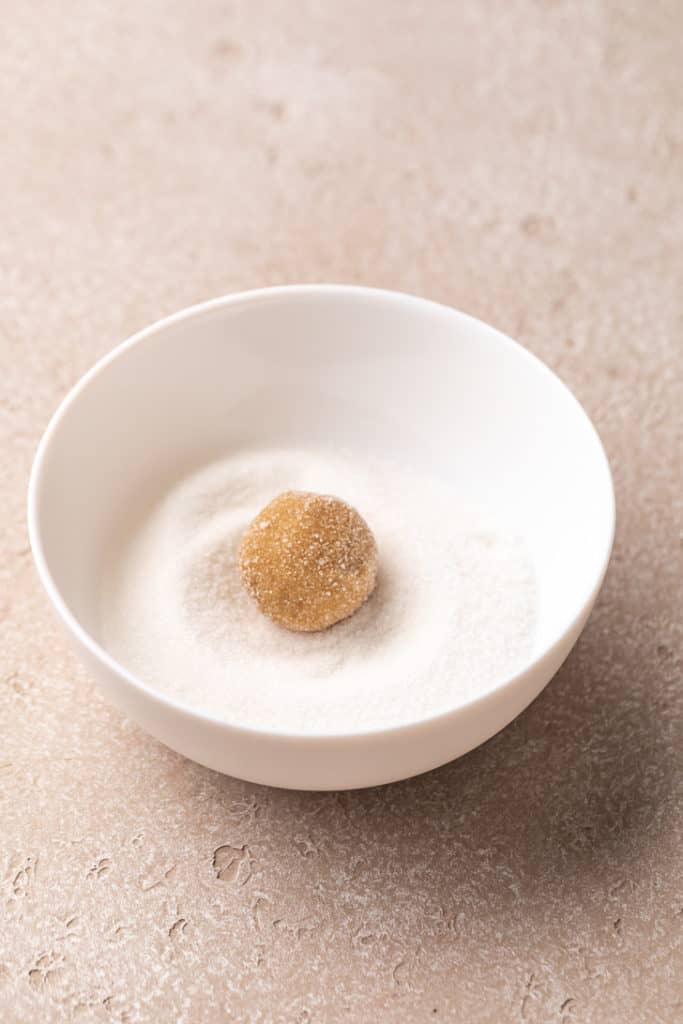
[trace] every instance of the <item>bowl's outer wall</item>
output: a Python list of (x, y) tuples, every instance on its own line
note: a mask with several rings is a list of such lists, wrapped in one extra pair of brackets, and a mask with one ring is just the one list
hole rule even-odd
[[(589, 615), (590, 608), (558, 645), (517, 678), (501, 695), (497, 692), (466, 707), (421, 723), (377, 734), (360, 734), (356, 737), (294, 737), (284, 734), (252, 735), (244, 730), (190, 715), (175, 706), (163, 702), (110, 669), (76, 638), (74, 647), (109, 700), (147, 732), (181, 754), (209, 768), (251, 782), (283, 788), (310, 790), (338, 790), (382, 785), (426, 772), (465, 754), (498, 732), (536, 698), (569, 654)], [(66, 630), (73, 643), (73, 632)]]

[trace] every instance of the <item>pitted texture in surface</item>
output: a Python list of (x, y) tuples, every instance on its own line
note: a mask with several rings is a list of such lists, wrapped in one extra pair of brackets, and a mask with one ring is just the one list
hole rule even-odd
[[(681, 778), (682, 430), (681, 403), (683, 90), (679, 63), (683, 13), (677, 0), (572, 4), (558, 0), (466, 2), (148, 2), (4, 5), (0, 78), (4, 154), (0, 165), (1, 555), (0, 626), (0, 1016), (5, 1024), (72, 1021), (303, 1022), (464, 1020), (472, 1024), (675, 1021), (682, 1018)], [(408, 783), (360, 793), (310, 795), (263, 789), (213, 774), (166, 750), (104, 704), (58, 631), (33, 573), (25, 530), (25, 488), (34, 447), (60, 397), (93, 362), (129, 333), (168, 312), (219, 293), (267, 284), (324, 280), (359, 282), (414, 291), (467, 310), (520, 338), (572, 386), (600, 429), (614, 469), (619, 517), (614, 557), (601, 598), (576, 651), (538, 701), (503, 733), (459, 762)]]

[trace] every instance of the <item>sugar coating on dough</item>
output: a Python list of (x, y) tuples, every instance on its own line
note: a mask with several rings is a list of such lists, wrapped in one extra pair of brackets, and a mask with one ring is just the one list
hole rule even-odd
[(333, 496), (301, 491), (287, 491), (272, 500), (255, 518), (244, 533), (239, 550), (239, 566), (243, 581), (265, 615), (278, 624), (292, 630), (306, 632), (322, 630), (351, 615), (368, 599), (376, 584), (378, 559), (376, 542), (368, 525), (352, 506)]

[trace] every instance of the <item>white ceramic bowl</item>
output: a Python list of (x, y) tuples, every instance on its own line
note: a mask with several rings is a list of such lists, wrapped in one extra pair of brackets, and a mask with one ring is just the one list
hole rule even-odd
[[(97, 364), (68, 395), (52, 419), (37, 452), (29, 488), (29, 530), (39, 577), (81, 656), (109, 698), (150, 733), (183, 754), (214, 769), (259, 783), (302, 789), (353, 788), (389, 782), (429, 770), (468, 751), (501, 729), (535, 698), (563, 662), (580, 633), (601, 585), (611, 551), (615, 512), (610, 470), (599, 438), (579, 403), (551, 371), (511, 339), (469, 316), (419, 298), (365, 288), (321, 285), (272, 288), (225, 297), (178, 313), (138, 333)], [(270, 448), (285, 444), (354, 448), (410, 463), (452, 482), (466, 501), (501, 508), (522, 527), (533, 556), (538, 580), (539, 617), (533, 654), (523, 670), (480, 697), (431, 718), (387, 730), (321, 736), (251, 729), (205, 715), (164, 696), (119, 664), (101, 645), (98, 618), (100, 578), (105, 541), (133, 495), (151, 478), (204, 462), (247, 444)]]

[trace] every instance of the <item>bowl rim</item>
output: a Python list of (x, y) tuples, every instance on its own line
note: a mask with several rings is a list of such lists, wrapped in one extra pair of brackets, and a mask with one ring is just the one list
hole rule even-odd
[[(589, 613), (602, 585), (610, 559), (615, 536), (616, 512), (613, 478), (602, 441), (588, 414), (569, 388), (543, 361), (510, 336), (478, 318), (442, 303), (410, 293), (360, 285), (331, 283), (308, 283), (265, 287), (230, 293), (189, 306), (162, 318), (134, 333), (103, 356), (73, 385), (54, 411), (38, 444), (30, 472), (27, 507), (29, 541), (39, 578), (56, 612), (67, 629), (94, 659), (129, 686), (174, 712), (203, 724), (255, 738), (287, 741), (314, 746), (337, 742), (351, 743), (380, 737), (384, 738), (441, 723), (503, 697), (522, 679), (553, 654)], [(284, 297), (299, 299), (324, 294), (350, 298), (367, 297), (444, 312), (460, 321), (492, 332), (540, 371), (558, 384), (590, 431), (605, 473), (609, 523), (597, 574), (575, 613), (542, 650), (531, 653), (519, 669), (482, 692), (452, 707), (399, 724), (347, 731), (295, 731), (273, 727), (264, 728), (232, 721), (191, 706), (153, 687), (121, 664), (81, 624), (64, 599), (49, 569), (43, 546), (38, 512), (44, 471), (52, 443), (63, 419), (83, 391), (113, 362), (121, 358), (130, 350), (185, 320), (204, 318), (225, 307), (258, 303)]]

